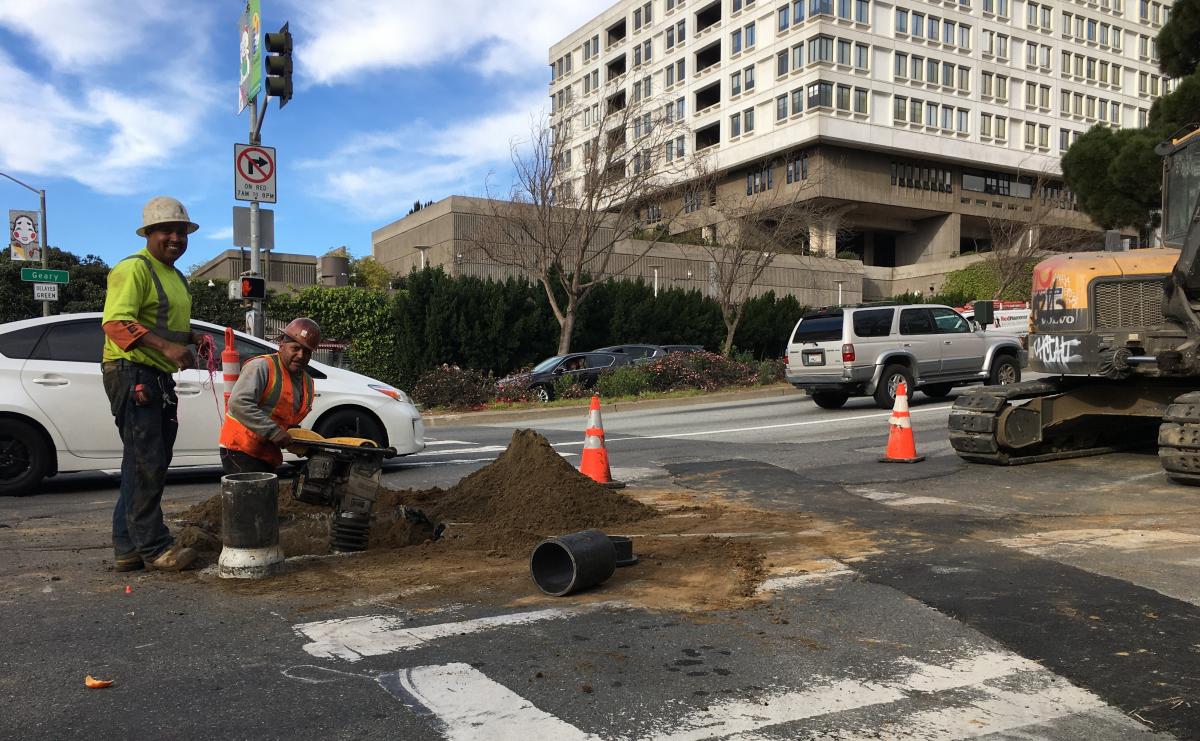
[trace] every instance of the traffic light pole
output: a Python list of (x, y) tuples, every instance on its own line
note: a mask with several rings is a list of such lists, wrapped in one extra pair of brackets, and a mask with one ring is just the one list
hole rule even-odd
[[(260, 207), (258, 201), (251, 201), (249, 207), (250, 252), (251, 258), (250, 273), (255, 276), (259, 276), (261, 263), (260, 256)], [(255, 298), (252, 302), (252, 308), (247, 317), (247, 329), (256, 337), (265, 339), (265, 319), (262, 300)], [(250, 100), (248, 105), (250, 118), (249, 135), (251, 145), (257, 145), (261, 143), (259, 134), (261, 123), (259, 119), (257, 101), (257, 97)], [(262, 117), (265, 117), (265, 103)]]

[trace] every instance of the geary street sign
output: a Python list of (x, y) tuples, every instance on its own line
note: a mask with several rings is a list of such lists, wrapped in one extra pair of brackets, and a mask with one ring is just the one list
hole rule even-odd
[(276, 157), (274, 148), (255, 145), (235, 144), (235, 191), (234, 198), (241, 201), (276, 202)]
[(62, 270), (35, 268), (21, 268), (21, 281), (41, 283), (66, 284), (69, 282), (69, 274), (67, 270)]

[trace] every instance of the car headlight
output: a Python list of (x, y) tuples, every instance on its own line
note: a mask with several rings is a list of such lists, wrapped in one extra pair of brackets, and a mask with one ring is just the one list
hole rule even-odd
[(395, 400), (406, 403), (411, 403), (410, 399), (404, 392), (386, 385), (376, 384), (367, 384), (370, 388)]

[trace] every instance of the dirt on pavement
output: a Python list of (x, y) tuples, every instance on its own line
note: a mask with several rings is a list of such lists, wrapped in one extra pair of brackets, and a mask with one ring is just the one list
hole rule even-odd
[[(787, 514), (706, 501), (694, 492), (679, 490), (612, 490), (581, 475), (535, 431), (519, 429), (498, 459), (446, 490), (381, 490), (374, 510), (368, 551), (356, 554), (330, 554), (328, 528), (330, 510), (294, 501), (289, 484), (279, 488), (280, 542), (289, 560), (283, 574), (259, 581), (224, 580), (206, 576), (205, 581), (242, 593), (303, 600), (311, 610), (352, 602), (405, 604), (409, 608), (453, 601), (491, 602), (514, 605), (562, 601), (540, 593), (529, 574), (528, 559), (533, 547), (544, 538), (594, 528), (631, 537), (639, 565), (618, 569), (603, 586), (565, 598), (577, 602), (612, 600), (658, 609), (709, 610), (749, 606), (758, 600), (760, 583), (768, 576), (826, 569), (830, 558), (847, 559), (871, 551), (871, 538), (800, 514)], [(219, 551), (220, 495), (180, 514), (181, 539), (203, 550), (211, 564)], [(406, 508), (415, 508), (447, 528), (441, 538), (433, 540), (433, 528), (405, 516)]]

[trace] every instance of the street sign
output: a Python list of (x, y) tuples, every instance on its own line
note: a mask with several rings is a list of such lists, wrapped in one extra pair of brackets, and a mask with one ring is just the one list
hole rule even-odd
[(40, 233), (38, 226), (39, 216), (37, 212), (31, 211), (9, 210), (10, 259), (14, 261), (40, 261), (42, 257), (39, 239)]
[[(233, 246), (247, 248), (251, 247), (250, 236), (250, 208), (233, 206)], [(274, 249), (274, 211), (262, 207), (259, 211), (259, 244), (261, 249), (268, 251)]]
[(34, 283), (34, 299), (40, 301), (58, 301), (59, 298), (58, 283)]
[(235, 200), (276, 203), (276, 157), (274, 148), (254, 145), (235, 144)]
[(239, 21), (240, 50), (239, 79), (239, 100), (238, 113), (242, 112), (250, 101), (260, 93), (262, 84), (262, 70), (261, 17), (260, 0), (248, 0), (244, 11)]
[(62, 270), (35, 268), (21, 268), (21, 280), (27, 282), (44, 283), (65, 284), (69, 283), (69, 274), (67, 270)]

